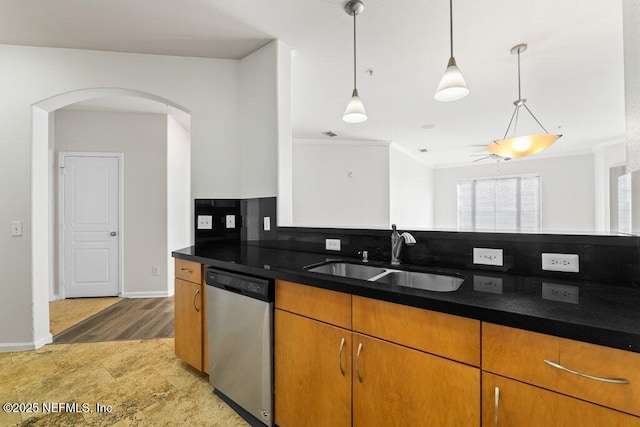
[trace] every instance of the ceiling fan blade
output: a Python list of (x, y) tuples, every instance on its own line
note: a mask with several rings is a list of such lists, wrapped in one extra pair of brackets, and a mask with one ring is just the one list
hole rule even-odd
[(471, 162), (476, 162), (491, 158), (495, 156), (496, 155), (491, 154), (489, 155), (487, 155), (481, 158), (476, 159)]

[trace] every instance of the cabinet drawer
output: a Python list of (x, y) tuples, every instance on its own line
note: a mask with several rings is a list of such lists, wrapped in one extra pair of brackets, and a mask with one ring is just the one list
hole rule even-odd
[[(640, 427), (640, 418), (587, 402), (516, 381), (483, 372), (482, 381), (482, 425), (488, 427), (505, 427), (538, 426), (550, 427), (559, 426), (604, 427)], [(496, 387), (498, 391), (498, 400), (496, 403)]]
[(184, 280), (199, 284), (202, 283), (202, 264), (194, 262), (176, 258), (175, 261), (175, 277)]
[[(609, 407), (640, 416), (640, 354), (522, 330), (487, 323), (483, 323), (482, 362), (483, 370), (491, 372)], [(573, 371), (604, 379), (609, 378), (623, 378), (629, 380), (629, 384), (618, 384), (577, 375), (549, 365), (544, 360), (558, 364)]]
[(368, 335), (373, 336), (426, 352), (434, 354), (475, 366), (480, 366), (480, 321), (447, 314), (357, 296), (353, 296), (353, 330)]
[(351, 295), (344, 293), (314, 287), (281, 280), (276, 280), (275, 307), (284, 310), (348, 329), (351, 329)]

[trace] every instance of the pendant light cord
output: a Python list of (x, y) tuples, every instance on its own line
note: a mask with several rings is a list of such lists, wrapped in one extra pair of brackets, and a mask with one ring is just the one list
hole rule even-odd
[(452, 4), (452, 0), (450, 0), (450, 57), (453, 57), (453, 19)]
[(357, 12), (354, 11), (353, 16), (354, 24), (353, 22), (353, 27), (354, 35), (353, 33), (354, 42), (353, 46), (354, 58), (354, 90), (358, 89), (357, 88), (356, 81), (356, 73), (357, 67), (356, 60), (357, 56), (356, 43), (356, 18)]

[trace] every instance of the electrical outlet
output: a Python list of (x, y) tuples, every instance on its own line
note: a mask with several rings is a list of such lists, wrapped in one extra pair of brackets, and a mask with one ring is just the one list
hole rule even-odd
[(503, 278), (474, 275), (474, 284), (473, 286), (475, 291), (485, 292), (497, 294), (503, 294)]
[(544, 299), (568, 303), (574, 304), (578, 304), (579, 300), (579, 289), (577, 286), (565, 285), (550, 283), (542, 282), (542, 298)]
[(210, 215), (198, 215), (197, 222), (197, 229), (212, 229), (212, 216)]
[(542, 270), (551, 271), (574, 272), (579, 272), (579, 256), (576, 254), (543, 253), (542, 253)]
[(503, 249), (477, 248), (473, 248), (473, 263), (476, 264), (496, 266), (503, 266)]
[(231, 228), (235, 228), (235, 215), (226, 215), (226, 228), (230, 229)]
[(340, 251), (341, 249), (341, 240), (339, 239), (325, 239), (325, 249), (327, 250), (336, 251)]
[(264, 231), (270, 231), (270, 217), (263, 217), (263, 227)]
[(156, 266), (152, 266), (152, 276), (158, 276), (160, 275), (159, 271), (159, 267)]

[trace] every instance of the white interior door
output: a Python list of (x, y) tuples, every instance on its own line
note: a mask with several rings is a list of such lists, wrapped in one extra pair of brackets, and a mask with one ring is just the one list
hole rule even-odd
[(120, 157), (104, 157), (62, 154), (60, 158), (61, 176), (61, 249), (62, 290), (65, 298), (82, 297), (115, 296), (119, 294), (120, 288), (119, 244), (120, 182)]

